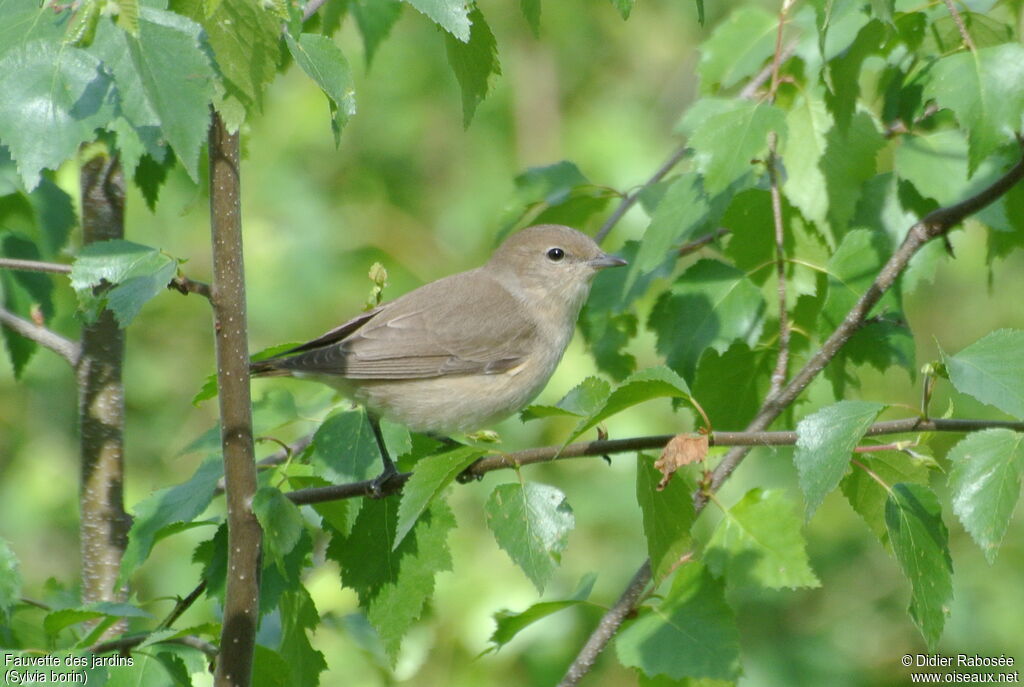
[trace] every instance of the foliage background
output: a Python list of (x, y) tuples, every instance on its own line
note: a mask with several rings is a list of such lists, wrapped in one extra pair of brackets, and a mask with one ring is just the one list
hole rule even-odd
[[(692, 4), (657, 0), (639, 4), (625, 23), (610, 4), (563, 0), (543, 4), (541, 41), (533, 36), (516, 3), (487, 3), (485, 11), (498, 40), (503, 72), (468, 130), (463, 129), (458, 88), (446, 62), (441, 32), (408, 7), (367, 71), (359, 38), (348, 21), (338, 41), (353, 65), (359, 110), (334, 150), (325, 99), (295, 68), (267, 92), (265, 115), (244, 131), (243, 196), (252, 349), (318, 334), (361, 308), (370, 287), (365, 271), (378, 259), (390, 270), (387, 297), (486, 260), (513, 196), (512, 178), (527, 167), (571, 159), (596, 183), (624, 189), (643, 182), (676, 145), (671, 130), (696, 91), (696, 46), (737, 3), (708, 4), (708, 26), (699, 27)], [(746, 674), (740, 685), (877, 685), (902, 681), (901, 655), (926, 651), (906, 612), (908, 583), (841, 496), (833, 493), (807, 528), (810, 559), (823, 588), (735, 597)], [(496, 546), (481, 517), (485, 495), (511, 472), (486, 476), (484, 484), (456, 488), (452, 503), (460, 526), (451, 535), (455, 573), (441, 573), (431, 619), (407, 636), (394, 681), (418, 685), (550, 684), (556, 681), (600, 612), (575, 610), (537, 624), (496, 655), (476, 656), (488, 646), (492, 614), (503, 608), (520, 610), (537, 600), (535, 588)], [(40, 596), (49, 576), (66, 585), (77, 579), (77, 457), (73, 378), (49, 351), (40, 351), (17, 386), (6, 358), (0, 364), (0, 536), (11, 541), (21, 560), (28, 597)], [(146, 305), (127, 338), (128, 509), (155, 488), (187, 479), (203, 456), (180, 451), (215, 422), (215, 406), (192, 407), (190, 399), (213, 368), (208, 304), (169, 293)], [(586, 572), (599, 572), (593, 599), (610, 604), (645, 554), (632, 482), (635, 462), (624, 454), (607, 467), (597, 459), (530, 468), (532, 479), (559, 485), (576, 511), (577, 526), (546, 598), (564, 598)], [(1024, 327), (1018, 294), (1024, 290), (1024, 259), (1018, 251), (989, 272), (982, 229), (969, 225), (951, 236), (957, 258), (943, 263), (933, 283), (905, 301), (921, 364), (936, 357), (938, 346), (953, 353), (996, 327)], [(1024, 605), (1024, 524), (1019, 509), (995, 564), (990, 566), (948, 510), (945, 515), (955, 567), (954, 602), (938, 652), (1012, 656), (1022, 661), (1020, 612)], [(325, 621), (313, 641), (331, 665), (321, 684), (389, 684), (393, 679), (357, 617), (356, 596), (340, 586), (334, 564), (318, 566), (308, 586)], [(164, 190), (155, 215), (130, 185), (128, 238), (188, 259), (186, 273), (200, 279), (209, 274), (206, 191), (177, 169)], [(200, 569), (189, 562), (193, 545), (210, 534), (203, 529), (178, 535), (158, 546), (136, 582), (142, 598), (181, 595), (193, 588)], [(799, 499), (789, 449), (759, 450), (721, 492), (730, 504), (752, 486), (780, 486)], [(611, 438), (678, 431), (680, 419), (663, 400), (623, 414), (608, 422)], [(883, 375), (864, 367), (860, 397), (917, 405), (919, 381), (895, 369)], [(497, 427), (509, 450), (562, 441), (570, 425), (551, 420), (524, 425), (514, 418)], [(594, 368), (579, 337), (539, 401), (553, 403)], [(327, 392), (300, 382), (256, 381), (254, 396), (285, 388), (317, 419)], [(634, 684), (634, 676), (606, 654), (588, 685)], [(647, 220), (638, 207), (612, 232), (608, 249), (642, 235)], [(645, 331), (629, 348), (642, 365), (657, 362), (652, 337)], [(995, 411), (960, 396), (957, 408), (966, 417), (1000, 417)], [(813, 404), (830, 401), (826, 383), (819, 381), (808, 396)], [(62, 284), (58, 312), (73, 312), (73, 293)], [(77, 170), (65, 167), (57, 180), (73, 194)], [(202, 622), (208, 603), (191, 609), (184, 623)], [(53, 328), (72, 334), (78, 326), (68, 317)], [(941, 388), (932, 408), (945, 409), (947, 389)], [(639, 303), (642, 323), (652, 303)]]

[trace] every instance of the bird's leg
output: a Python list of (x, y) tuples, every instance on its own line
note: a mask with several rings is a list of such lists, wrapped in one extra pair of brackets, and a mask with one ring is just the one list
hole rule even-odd
[(374, 479), (371, 484), (371, 498), (381, 498), (383, 495), (383, 489), (384, 485), (396, 476), (398, 472), (394, 463), (389, 455), (381, 430), (378, 418), (371, 414), (368, 414), (368, 419), (380, 452), (383, 464), (383, 472)]

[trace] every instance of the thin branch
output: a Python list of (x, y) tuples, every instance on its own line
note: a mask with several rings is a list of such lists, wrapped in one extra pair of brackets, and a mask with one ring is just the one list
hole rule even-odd
[[(778, 68), (773, 58), (773, 62), (767, 65), (740, 91), (739, 96), (741, 99), (750, 100), (756, 99), (758, 95), (758, 90), (777, 72)], [(784, 46), (781, 51), (777, 52), (779, 56), (779, 66), (789, 60), (788, 59), (794, 55), (798, 46), (798, 41), (794, 40)]]
[(165, 629), (170, 628), (185, 611), (193, 605), (207, 588), (207, 584), (206, 580), (202, 580), (185, 598), (179, 598), (174, 607), (168, 615), (157, 627), (157, 629)]
[(79, 344), (43, 326), (22, 318), (6, 309), (0, 308), (0, 323), (20, 335), (56, 353), (66, 360), (73, 368), (77, 367), (81, 354), (81, 348)]
[(770, 183), (770, 191), (775, 244), (779, 326), (779, 347), (775, 367), (771, 375), (770, 388), (770, 395), (778, 393), (785, 383), (788, 374), (791, 332), (787, 306), (787, 290), (785, 254), (784, 242), (785, 238), (778, 168), (777, 144), (778, 136), (773, 130), (769, 135), (769, 151), (767, 166)]
[[(1024, 177), (1024, 157), (1013, 168), (997, 181), (977, 194), (953, 206), (937, 209), (910, 228), (904, 241), (882, 269), (877, 277), (836, 330), (786, 387), (776, 393), (769, 394), (755, 418), (747, 427), (747, 432), (757, 432), (766, 429), (822, 370), (865, 320), (872, 308), (906, 268), (910, 260), (925, 243), (946, 233), (969, 215), (985, 207), (1003, 195)], [(718, 490), (750, 451), (751, 446), (737, 446), (729, 451), (713, 472), (707, 489), (712, 493)], [(603, 637), (605, 644), (620, 626), (625, 614), (610, 611), (602, 619), (591, 638)], [(585, 661), (593, 662), (593, 651), (589, 640), (567, 672), (567, 678)], [(702, 488), (694, 495), (695, 509), (699, 512), (708, 501)], [(634, 579), (642, 578), (644, 570), (650, 571), (650, 560), (643, 562)], [(603, 644), (597, 648), (597, 653), (603, 648)]]
[(631, 614), (641, 598), (652, 577), (652, 570), (649, 559), (638, 570), (614, 606), (606, 612), (557, 687), (574, 687), (589, 672), (600, 653), (617, 631), (622, 622)]
[(728, 228), (721, 227), (717, 229), (682, 245), (678, 250), (678, 257), (684, 257), (697, 251), (721, 237), (731, 233)]
[(184, 295), (192, 293), (202, 296), (209, 300), (211, 297), (211, 289), (210, 285), (203, 282), (193, 280), (183, 275), (178, 275), (168, 284), (168, 288), (172, 288)]
[(958, 29), (964, 44), (971, 52), (976, 52), (977, 50), (964, 22), (962, 17), (954, 4), (953, 0), (943, 0)]
[[(144, 633), (124, 636), (116, 639), (96, 644), (88, 648), (87, 652), (93, 654), (101, 654), (117, 652), (124, 652), (133, 649), (148, 639), (151, 633)], [(186, 635), (159, 641), (158, 644), (175, 644), (196, 649), (202, 652), (211, 659), (216, 659), (219, 652), (218, 648), (211, 643), (192, 635)]]
[(304, 22), (312, 17), (328, 0), (310, 0), (307, 4), (303, 12), (302, 22)]
[(25, 271), (67, 274), (71, 272), (71, 265), (32, 260), (9, 258), (0, 257), (0, 268), (7, 269)]
[[(600, 440), (570, 444), (566, 446), (554, 445), (505, 454), (486, 456), (473, 463), (457, 478), (460, 483), (475, 482), (489, 472), (540, 463), (639, 451), (662, 449), (675, 435), (667, 434), (612, 440)], [(993, 428), (1003, 428), (1024, 432), (1024, 422), (965, 419), (934, 419), (906, 418), (875, 423), (864, 434), (868, 437), (916, 432), (967, 432)], [(287, 493), (288, 498), (298, 505), (302, 505), (374, 495), (372, 479), (358, 482), (295, 490)], [(738, 446), (745, 447), (794, 445), (798, 439), (796, 431), (749, 431), (745, 432), (715, 432), (708, 438), (711, 446)], [(387, 496), (399, 492), (412, 473), (400, 473), (385, 484), (381, 496)]]
[(601, 243), (608, 234), (617, 223), (639, 199), (641, 193), (647, 188), (657, 183), (671, 171), (688, 152), (688, 147), (684, 144), (675, 150), (656, 172), (642, 186), (625, 196), (612, 215), (608, 218), (593, 238), (597, 243)]

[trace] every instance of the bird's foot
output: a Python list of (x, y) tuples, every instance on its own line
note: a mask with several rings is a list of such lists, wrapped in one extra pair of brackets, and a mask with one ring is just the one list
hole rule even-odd
[(399, 473), (392, 462), (385, 463), (384, 471), (370, 482), (369, 493), (370, 498), (377, 499), (382, 498), (391, 492), (386, 488), (398, 477)]

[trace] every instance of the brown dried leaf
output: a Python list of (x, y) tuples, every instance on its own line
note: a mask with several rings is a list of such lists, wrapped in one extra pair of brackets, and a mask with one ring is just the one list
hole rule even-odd
[(664, 448), (660, 458), (654, 462), (654, 467), (662, 473), (663, 477), (657, 486), (658, 491), (663, 490), (676, 470), (686, 465), (702, 461), (706, 458), (709, 448), (709, 440), (707, 434), (679, 434), (672, 438)]

